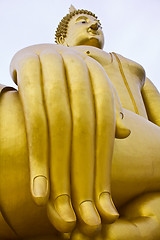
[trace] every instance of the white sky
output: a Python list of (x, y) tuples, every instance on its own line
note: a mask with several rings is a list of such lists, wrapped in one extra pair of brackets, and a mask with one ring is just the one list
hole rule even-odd
[(54, 33), (58, 24), (62, 17), (66, 15), (71, 3), (77, 8), (90, 10), (96, 14), (101, 21), (105, 37), (105, 45), (104, 50), (108, 52), (116, 52), (126, 57), (138, 62), (145, 68), (147, 75), (157, 87), (160, 91), (160, 14), (160, 0), (100, 0), (96, 1), (84, 0), (34, 0), (0, 0), (0, 83), (7, 85), (14, 86), (14, 85), (9, 74), (9, 64), (14, 54), (19, 50), (30, 45), (42, 43), (54, 43)]

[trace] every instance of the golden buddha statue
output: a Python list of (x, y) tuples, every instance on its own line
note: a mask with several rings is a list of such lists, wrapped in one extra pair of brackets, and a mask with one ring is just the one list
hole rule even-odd
[(13, 58), (11, 64), (11, 74), (13, 79), (18, 86), (18, 91), (1, 85), (0, 121), (0, 239), (51, 240), (63, 240), (67, 239), (76, 240), (142, 240), (160, 240), (160, 234), (160, 116), (160, 95), (150, 80), (146, 78), (144, 68), (138, 64), (115, 53), (107, 53), (103, 51), (104, 37), (100, 22), (94, 14), (86, 10), (77, 10), (72, 6), (68, 15), (63, 18), (57, 29), (56, 36), (57, 45), (47, 44), (35, 45), (21, 50)]

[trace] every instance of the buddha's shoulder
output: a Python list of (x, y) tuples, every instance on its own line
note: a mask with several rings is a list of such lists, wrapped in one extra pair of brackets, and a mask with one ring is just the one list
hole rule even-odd
[(115, 65), (113, 64), (118, 62), (120, 68), (120, 65), (124, 71), (128, 71), (131, 73), (129, 74), (137, 75), (144, 84), (146, 74), (144, 68), (138, 63), (123, 56), (119, 54), (115, 53), (107, 53), (107, 52), (95, 47), (89, 46), (85, 46), (81, 45), (81, 46), (72, 47), (72, 49), (77, 50), (75, 51), (81, 52), (93, 58), (101, 64), (105, 69), (111, 68)]
[(75, 50), (84, 53), (89, 56), (100, 62), (104, 62), (103, 66), (109, 64), (113, 62), (113, 58), (117, 58), (117, 60), (119, 60), (123, 66), (124, 67), (126, 67), (130, 69), (130, 71), (135, 72), (139, 71), (140, 72), (144, 75), (145, 73), (145, 71), (143, 67), (138, 63), (123, 56), (119, 54), (115, 53), (108, 53), (105, 51), (104, 51), (101, 49), (91, 46), (84, 46), (83, 45), (79, 46), (71, 47)]
[(118, 59), (116, 60), (121, 62), (118, 64), (122, 64), (123, 69), (127, 69), (126, 68), (130, 71), (130, 73), (138, 75), (141, 79), (145, 79), (146, 74), (145, 72), (145, 68), (144, 70), (143, 66), (136, 62), (132, 60), (121, 55), (116, 53), (111, 53)]

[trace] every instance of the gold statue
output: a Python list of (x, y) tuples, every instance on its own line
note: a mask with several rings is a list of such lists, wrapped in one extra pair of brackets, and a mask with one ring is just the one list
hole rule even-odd
[(12, 239), (63, 240), (67, 239), (76, 240), (138, 240), (160, 240), (160, 234), (160, 116), (160, 95), (150, 80), (146, 78), (144, 69), (138, 64), (115, 53), (107, 53), (103, 51), (104, 39), (100, 22), (94, 14), (86, 10), (77, 10), (71, 5), (70, 14), (63, 18), (58, 27), (56, 34), (56, 41), (59, 45), (49, 44), (35, 45), (22, 50), (15, 55), (11, 63), (11, 76), (18, 86), (18, 92), (12, 88), (1, 86), (0, 121), (0, 239)]

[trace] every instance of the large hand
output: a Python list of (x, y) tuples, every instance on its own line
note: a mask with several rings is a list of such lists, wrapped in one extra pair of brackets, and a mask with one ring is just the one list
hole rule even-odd
[(101, 232), (93, 238), (85, 235), (77, 229), (75, 229), (71, 236), (70, 240), (112, 240), (110, 239), (119, 240), (129, 240), (127, 239), (134, 240), (146, 240), (150, 239), (159, 240), (160, 238), (160, 210), (159, 212), (160, 192), (155, 192), (153, 193), (147, 193), (143, 194), (131, 201), (120, 209), (121, 217), (117, 221), (112, 224), (104, 224)]
[(39, 45), (27, 48), (17, 53), (12, 62), (11, 67), (11, 72), (14, 80), (18, 85), (24, 111), (28, 143), (30, 167), (31, 191), (33, 198), (38, 205), (43, 205), (47, 203), (48, 215), (52, 223), (59, 231), (66, 232), (71, 231), (75, 225), (76, 219), (72, 206), (72, 203), (83, 231), (89, 234), (99, 229), (101, 224), (100, 215), (106, 222), (113, 222), (118, 216), (111, 199), (110, 190), (110, 177), (111, 163), (115, 133), (115, 114), (114, 97), (111, 83), (103, 69), (96, 61), (84, 55), (79, 55), (77, 52), (65, 47), (49, 44), (51, 45)]

